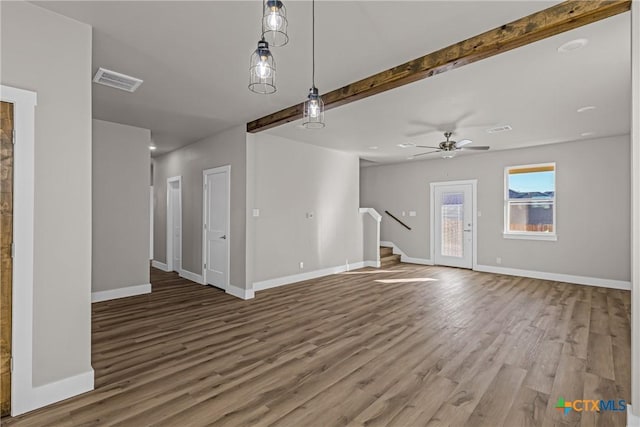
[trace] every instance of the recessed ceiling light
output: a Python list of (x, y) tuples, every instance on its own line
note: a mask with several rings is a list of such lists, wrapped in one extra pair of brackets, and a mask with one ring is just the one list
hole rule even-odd
[(149, 147), (150, 151), (151, 149), (152, 151), (157, 149), (158, 148), (154, 145), (150, 145)]
[(569, 41), (560, 46), (557, 50), (560, 53), (565, 53), (580, 49), (588, 44), (588, 40), (584, 38), (579, 38), (581, 39), (577, 39)]
[(581, 135), (582, 137), (586, 137), (595, 135), (595, 132), (585, 132), (581, 133)]
[(371, 146), (369, 147), (368, 148), (368, 149), (372, 150), (376, 150), (380, 147), (376, 146)]
[(579, 114), (580, 113), (596, 109), (596, 107), (591, 105), (589, 106), (585, 106), (581, 107), (576, 110)]
[(406, 158), (409, 160), (413, 160), (416, 158), (414, 156), (410, 156)]
[(402, 143), (397, 145), (397, 146), (403, 148), (409, 148), (414, 147), (417, 145), (413, 143)]

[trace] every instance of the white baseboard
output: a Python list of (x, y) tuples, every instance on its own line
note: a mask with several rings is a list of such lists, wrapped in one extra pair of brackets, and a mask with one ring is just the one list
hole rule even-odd
[(363, 261), (361, 261), (359, 262), (353, 263), (345, 265), (345, 270), (343, 271), (348, 271), (360, 269), (365, 267), (366, 265), (367, 264)]
[(246, 300), (254, 298), (255, 294), (253, 289), (246, 289), (237, 287), (229, 284), (225, 292), (231, 295), (241, 299)]
[(627, 404), (627, 427), (640, 427), (640, 415), (637, 415), (633, 414), (631, 405)]
[(367, 265), (363, 261), (359, 262), (332, 267), (303, 273), (266, 280), (252, 283), (254, 291), (258, 291), (277, 287), (290, 284), (313, 279), (356, 269), (362, 268)]
[(369, 267), (380, 268), (380, 264), (382, 264), (378, 261), (364, 261), (364, 263), (363, 267)]
[(433, 261), (429, 259), (415, 258), (409, 257), (405, 255), (401, 255), (401, 262), (406, 263), (416, 264), (425, 265), (434, 265)]
[(92, 302), (98, 302), (133, 296), (151, 293), (152, 289), (150, 284), (142, 284), (138, 285), (102, 291), (92, 292)]
[(182, 269), (179, 274), (180, 278), (181, 277), (199, 284), (204, 284), (204, 281), (203, 276), (189, 271)]
[(69, 398), (90, 391), (94, 389), (94, 372), (92, 368), (90, 371), (40, 386), (33, 387), (27, 401), (16, 402), (12, 400), (11, 415), (16, 416)]
[(151, 265), (155, 268), (159, 269), (166, 272), (169, 272), (167, 264), (154, 260), (153, 259)]
[(627, 281), (587, 277), (556, 273), (552, 273), (526, 270), (502, 267), (483, 265), (476, 265), (474, 270), (484, 272), (517, 276), (570, 283), (584, 285), (603, 287), (624, 290), (631, 290), (631, 283)]

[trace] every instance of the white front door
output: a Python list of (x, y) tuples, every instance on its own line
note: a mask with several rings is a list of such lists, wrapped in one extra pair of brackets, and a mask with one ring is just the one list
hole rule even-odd
[(227, 289), (229, 270), (229, 248), (230, 244), (229, 225), (230, 181), (230, 166), (204, 170), (203, 195), (203, 203), (204, 207), (203, 214), (204, 223), (203, 248), (203, 255), (205, 284), (209, 284), (223, 289)]
[(440, 265), (472, 269), (473, 264), (473, 229), (474, 225), (473, 216), (473, 184), (465, 184), (449, 185), (445, 184), (437, 184), (432, 187), (434, 192), (433, 205), (435, 253), (434, 264)]

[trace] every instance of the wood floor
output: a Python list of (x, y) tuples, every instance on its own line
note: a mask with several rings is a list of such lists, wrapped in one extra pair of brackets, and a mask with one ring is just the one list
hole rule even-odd
[(173, 426), (332, 426), (336, 425), (445, 426), (625, 426), (626, 414), (617, 412), (563, 412), (554, 408), (558, 399), (630, 399), (630, 292), (474, 272), (466, 270), (401, 264), (382, 271), (366, 269), (259, 292), (254, 300), (242, 301), (217, 290), (192, 283), (171, 274), (152, 270), (153, 294), (93, 304), (93, 365), (97, 377), (94, 391), (18, 418), (1, 420), (5, 426), (137, 426), (152, 425)]

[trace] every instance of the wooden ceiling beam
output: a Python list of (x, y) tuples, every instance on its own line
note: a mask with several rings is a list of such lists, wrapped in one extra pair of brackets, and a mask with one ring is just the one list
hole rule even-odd
[[(544, 39), (630, 10), (631, 0), (569, 0), (452, 45), (350, 84), (322, 95), (325, 106), (325, 111), (343, 105), (454, 69)], [(302, 118), (304, 104), (300, 103), (277, 112), (247, 123), (247, 132), (254, 133), (263, 131)]]

